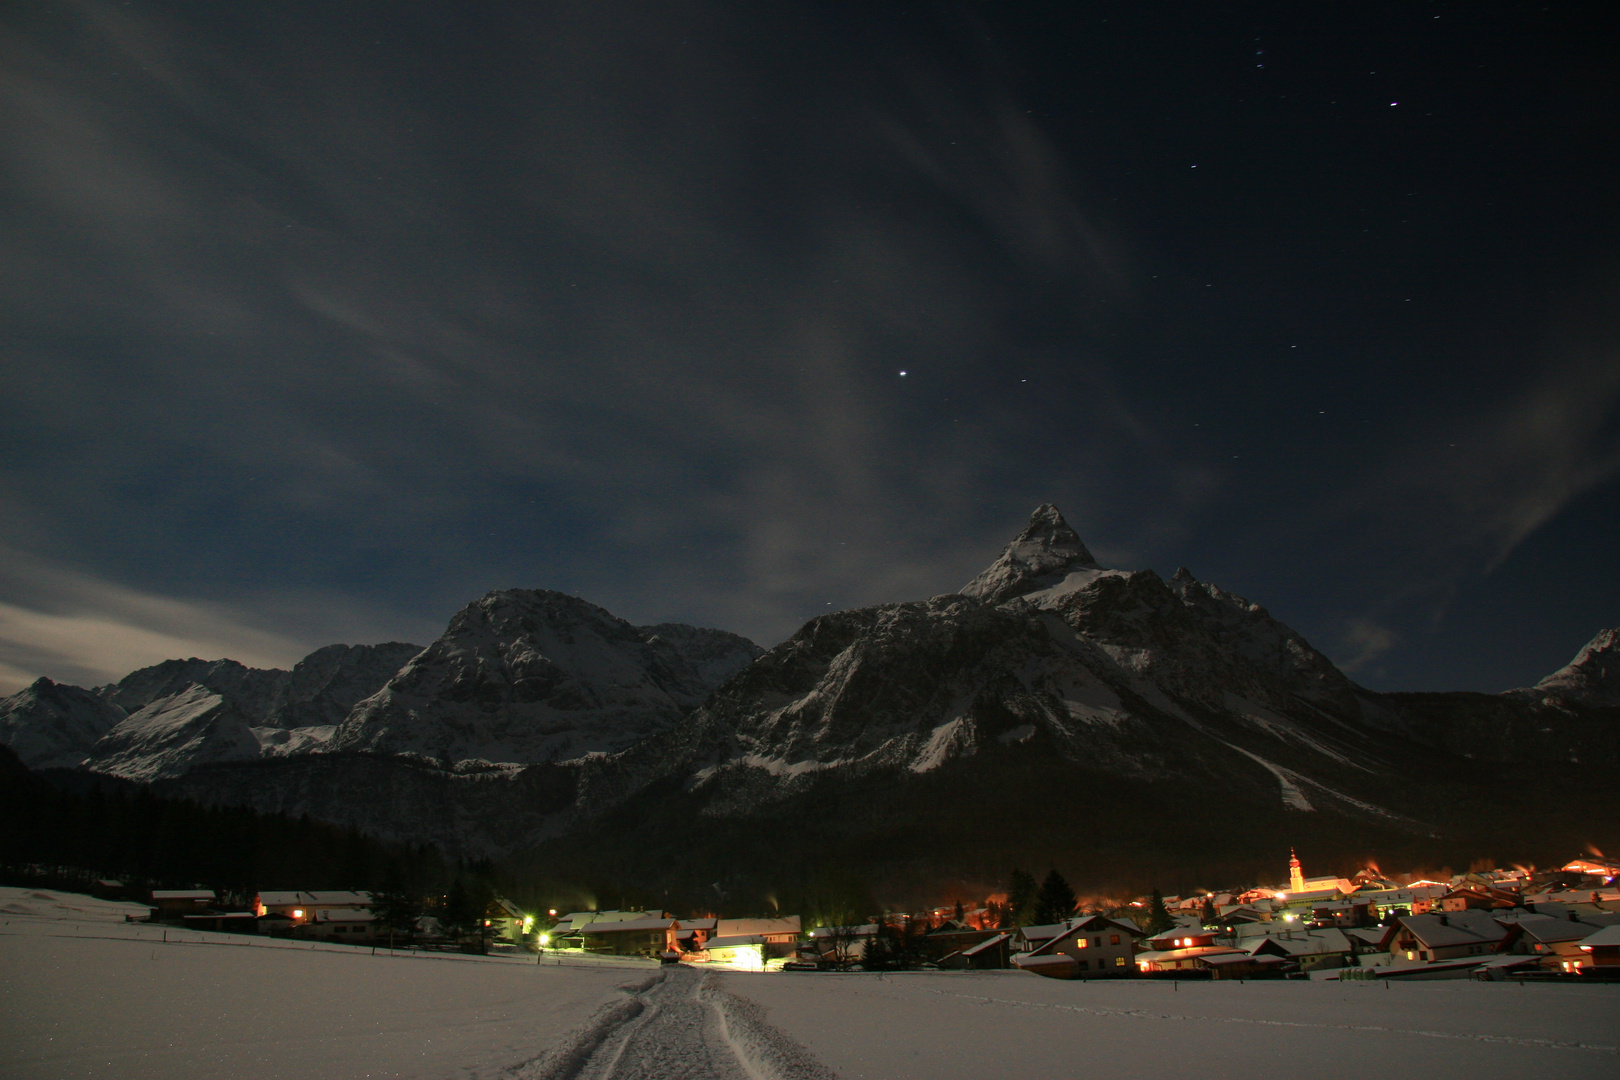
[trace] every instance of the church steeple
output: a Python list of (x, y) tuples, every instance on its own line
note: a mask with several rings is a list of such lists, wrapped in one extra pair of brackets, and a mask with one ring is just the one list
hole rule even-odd
[(1290, 853), (1290, 859), (1289, 890), (1296, 893), (1304, 891), (1305, 886), (1301, 863), (1292, 847)]

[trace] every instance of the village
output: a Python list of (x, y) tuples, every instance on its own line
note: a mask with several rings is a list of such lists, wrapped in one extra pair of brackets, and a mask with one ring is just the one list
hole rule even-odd
[[(1397, 884), (1368, 867), (1352, 877), (1306, 878), (1299, 858), (1291, 856), (1287, 881), (1238, 891), (1171, 897), (1153, 895), (1087, 911), (1053, 922), (1017, 925), (1003, 902), (875, 916), (862, 925), (808, 925), (797, 915), (756, 918), (682, 917), (660, 910), (525, 911), (503, 897), (491, 897), (469, 927), (453, 930), (431, 915), (413, 914), (403, 928), (378, 895), (362, 891), (262, 891), (246, 910), (222, 910), (212, 889), (153, 890), (149, 920), (167, 925), (390, 949), (531, 953), (540, 962), (576, 957), (610, 957), (746, 971), (831, 972), (899, 970), (1010, 970), (1057, 979), (1534, 979), (1620, 981), (1620, 861), (1580, 857), (1549, 873), (1500, 868)], [(104, 881), (101, 888), (115, 893), (120, 883)]]

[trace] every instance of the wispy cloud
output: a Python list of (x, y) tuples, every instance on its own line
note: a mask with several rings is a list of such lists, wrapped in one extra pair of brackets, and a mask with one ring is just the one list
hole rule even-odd
[(443, 617), (423, 619), (328, 596), (264, 590), (227, 601), (158, 594), (121, 585), (108, 579), (11, 548), (0, 548), (0, 592), (11, 599), (0, 603), (0, 694), (12, 693), (41, 675), (79, 685), (102, 685), (139, 668), (175, 658), (234, 659), (251, 667), (288, 668), (317, 647), (335, 642), (372, 643), (393, 638), (424, 642), (443, 628)]
[[(229, 563), (233, 535), (276, 532), (332, 564), (352, 562), (329, 538), (361, 537), (432, 563), (443, 580), (569, 585), (634, 618), (683, 614), (775, 641), (821, 605), (899, 599), (956, 586), (992, 556), (1021, 512), (985, 514), (985, 489), (1016, 473), (1014, 500), (1101, 504), (1111, 462), (1172, 474), (1099, 365), (1087, 425), (1062, 429), (1052, 400), (1031, 408), (1005, 400), (1019, 373), (1051, 370), (1043, 345), (1010, 345), (1002, 328), (1008, 299), (1055, 281), (1070, 296), (1119, 296), (1129, 259), (1053, 146), (987, 63), (969, 89), (919, 70), (884, 71), (834, 49), (770, 71), (735, 62), (737, 16), (723, 5), (635, 5), (494, 14), (512, 63), (410, 55), (311, 27), (296, 61), (276, 67), (276, 30), (225, 38), (185, 18), (78, 0), (73, 35), (6, 34), (0, 94), (26, 127), (11, 156), (42, 224), (0, 253), (38, 268), (27, 314), (55, 354), (35, 360), (15, 344), (7, 364), (36, 370), (18, 415), (59, 434), (65, 449), (9, 492), (65, 531), (80, 530), (93, 505), (141, 521), (148, 552), (207, 544), (213, 564)], [(424, 62), (477, 86), (457, 111), (412, 96)], [(555, 528), (546, 518), (588, 522), (519, 582), (529, 528)], [(1031, 422), (1063, 430), (1064, 453), (1029, 459), (1016, 437)], [(493, 533), (473, 551), (434, 538), (485, 516)], [(541, 492), (522, 522), (499, 520), (512, 490)], [(754, 102), (793, 98), (789, 124), (761, 119)], [(63, 349), (64, 328), (89, 311), (96, 333)], [(71, 235), (88, 256), (65, 264), (51, 254)], [(77, 398), (71, 419), (45, 403)]]

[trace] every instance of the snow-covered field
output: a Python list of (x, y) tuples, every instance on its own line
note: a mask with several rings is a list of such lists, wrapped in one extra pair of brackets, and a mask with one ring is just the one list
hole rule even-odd
[(997, 1077), (1221, 1078), (1305, 1075), (1321, 1080), (1389, 1073), (1493, 1080), (1500, 1077), (1620, 1077), (1620, 985), (1570, 986), (1454, 981), (1385, 985), (1374, 982), (1279, 981), (1265, 982), (1056, 981), (1019, 972), (915, 973), (883, 975), (727, 974), (723, 985), (767, 1008), (767, 1018), (848, 1080), (891, 1078), (963, 1080)]
[(493, 1077), (536, 1057), (581, 1024), (640, 967), (537, 965), (533, 959), (371, 954), (368, 948), (273, 941), (242, 935), (193, 933), (157, 927), (123, 922), (123, 912), (148, 910), (65, 894), (0, 888), (0, 1075), (12, 1080), (106, 1077), (119, 1080), (228, 1078), (320, 1080), (395, 1077)]
[(0, 888), (0, 1075), (11, 1080), (111, 1077), (125, 1080), (428, 1078), (814, 1080), (834, 1076), (904, 1080), (1011, 1077), (1251, 1077), (1303, 1072), (1322, 1080), (1390, 1070), (1475, 1079), (1620, 1076), (1620, 985), (1527, 985), (1465, 981), (1397, 984), (1317, 982), (1256, 983), (1056, 982), (1019, 972), (864, 975), (717, 973), (631, 962), (535, 962), (530, 958), (372, 955), (370, 949), (174, 931), (123, 921), (124, 912), (146, 910), (64, 894)]

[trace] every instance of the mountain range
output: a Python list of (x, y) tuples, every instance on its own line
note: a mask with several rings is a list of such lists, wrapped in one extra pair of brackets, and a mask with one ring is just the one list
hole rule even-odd
[(203, 801), (306, 814), (393, 838), (514, 859), (562, 879), (626, 882), (663, 895), (756, 888), (765, 880), (810, 879), (836, 864), (891, 890), (998, 881), (1010, 865), (1060, 865), (1079, 882), (1127, 881), (1169, 864), (1190, 877), (1238, 873), (1288, 847), (1313, 845), (1319, 859), (1497, 856), (1614, 841), (1613, 771), (1620, 761), (1620, 641), (1607, 630), (1536, 687), (1496, 694), (1377, 694), (1360, 687), (1267, 610), (1180, 569), (1173, 575), (1103, 568), (1054, 506), (1045, 505), (987, 569), (955, 594), (821, 615), (769, 651), (727, 632), (674, 625), (635, 627), (576, 597), (536, 589), (493, 592), (461, 610), (432, 645), (328, 646), (286, 671), (254, 671), (228, 661), (169, 661), (93, 691), (39, 681), (0, 704), (0, 736), (34, 769), (71, 769), (120, 776)]

